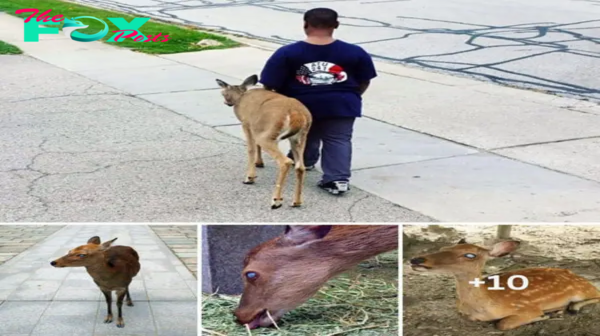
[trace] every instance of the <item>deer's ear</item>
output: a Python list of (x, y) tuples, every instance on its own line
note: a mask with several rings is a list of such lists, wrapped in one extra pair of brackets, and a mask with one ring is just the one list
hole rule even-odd
[(247, 88), (248, 86), (252, 86), (257, 84), (258, 82), (258, 76), (255, 74), (245, 79), (241, 85), (242, 87)]
[(227, 88), (231, 86), (230, 85), (223, 81), (219, 79), (216, 79), (217, 84), (221, 87), (223, 88)]
[(101, 244), (101, 246), (100, 250), (105, 250), (109, 248), (112, 244), (112, 243), (118, 239), (119, 238), (115, 238), (109, 241), (107, 241)]
[(90, 238), (87, 242), (89, 244), (94, 244), (98, 245), (102, 242), (101, 241), (99, 236), (94, 236)]
[(492, 248), (489, 254), (491, 257), (502, 257), (509, 254), (514, 251), (519, 247), (520, 243), (519, 241), (504, 241), (502, 242), (496, 243)]
[(328, 234), (332, 228), (332, 225), (315, 225), (311, 226), (301, 225), (287, 225), (285, 231), (284, 235), (284, 239), (294, 245), (298, 245), (317, 240), (324, 238)]

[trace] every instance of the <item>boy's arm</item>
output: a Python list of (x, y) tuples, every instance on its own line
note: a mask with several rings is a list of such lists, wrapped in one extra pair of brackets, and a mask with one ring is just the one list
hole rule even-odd
[(360, 95), (363, 95), (366, 91), (368, 88), (370, 84), (370, 81), (364, 81), (359, 84), (359, 91)]
[(359, 57), (359, 61), (356, 70), (356, 77), (359, 84), (359, 90), (360, 96), (364, 94), (368, 88), (372, 79), (378, 76), (372, 59), (370, 55), (363, 49), (359, 47), (361, 52), (361, 56)]
[(259, 82), (262, 83), (264, 88), (268, 90), (279, 91), (282, 89), (286, 81), (288, 72), (285, 54), (283, 49), (280, 48), (268, 59), (261, 73)]

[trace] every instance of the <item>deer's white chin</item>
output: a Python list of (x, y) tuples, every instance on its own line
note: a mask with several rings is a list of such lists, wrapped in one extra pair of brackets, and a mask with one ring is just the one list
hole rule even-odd
[[(271, 311), (270, 310), (268, 315), (266, 308), (264, 311), (256, 316), (254, 320), (247, 324), (250, 329), (254, 329), (260, 327), (268, 327), (273, 325), (273, 321), (277, 322), (287, 311), (283, 310)], [(269, 313), (270, 315), (272, 317), (269, 317)]]

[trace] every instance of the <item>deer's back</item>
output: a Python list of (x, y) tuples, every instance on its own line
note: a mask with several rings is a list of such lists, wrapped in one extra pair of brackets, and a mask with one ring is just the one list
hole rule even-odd
[(288, 97), (275, 92), (263, 89), (251, 89), (243, 95), (237, 108), (240, 115), (246, 122), (256, 122), (256, 124), (263, 124), (278, 121), (287, 116), (291, 116), (303, 123), (310, 123), (312, 119), (310, 112), (301, 102), (296, 99)]
[[(597, 288), (584, 278), (573, 273), (569, 270), (565, 269), (549, 268), (529, 268), (531, 269), (516, 270), (499, 274), (499, 282), (501, 287), (506, 288), (505, 290), (487, 290), (491, 300), (497, 305), (505, 307), (505, 309), (516, 309), (524, 307), (531, 306), (545, 310), (550, 310), (560, 308), (565, 306), (571, 302), (575, 302), (597, 297), (600, 297), (600, 293)], [(511, 290), (508, 284), (511, 277), (513, 277), (513, 286), (518, 288), (523, 287), (523, 281), (513, 276), (520, 275), (527, 278), (528, 284), (526, 288), (522, 290)], [(494, 280), (487, 278), (485, 286), (487, 288), (494, 286)]]

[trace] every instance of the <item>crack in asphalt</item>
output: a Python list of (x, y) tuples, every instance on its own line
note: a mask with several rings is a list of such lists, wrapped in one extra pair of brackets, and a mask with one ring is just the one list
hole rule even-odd
[(366, 195), (360, 198), (355, 201), (348, 207), (347, 211), (349, 215), (350, 219), (350, 222), (356, 222), (352, 212), (353, 209), (357, 204), (370, 197), (369, 193), (368, 195), (367, 193)]
[[(215, 154), (199, 156), (186, 159), (144, 159), (126, 160), (101, 166), (95, 169), (87, 171), (78, 171), (66, 173), (51, 173), (39, 168), (35, 168), (36, 162), (41, 156), (49, 154), (71, 154), (75, 155), (80, 154), (107, 152), (111, 153), (128, 152), (126, 151), (93, 151), (71, 152), (49, 151), (45, 150), (44, 146), (50, 139), (45, 137), (37, 147), (41, 152), (33, 156), (28, 164), (23, 168), (12, 169), (0, 172), (9, 173), (26, 171), (41, 174), (30, 181), (26, 187), (25, 195), (35, 200), (41, 208), (34, 214), (29, 213), (24, 216), (17, 216), (13, 219), (16, 223), (25, 219), (34, 220), (48, 213), (51, 208), (51, 201), (42, 196), (35, 193), (36, 188), (43, 179), (54, 176), (66, 176), (94, 174), (107, 169), (124, 165), (129, 164), (153, 162), (170, 162), (175, 163), (196, 161), (225, 155), (229, 154), (233, 149), (226, 150)], [(27, 207), (28, 212), (32, 212), (35, 207)], [(215, 141), (208, 138), (203, 137), (204, 140), (211, 141)]]

